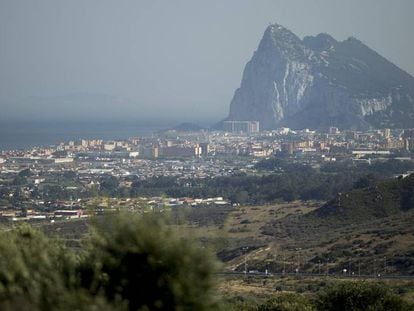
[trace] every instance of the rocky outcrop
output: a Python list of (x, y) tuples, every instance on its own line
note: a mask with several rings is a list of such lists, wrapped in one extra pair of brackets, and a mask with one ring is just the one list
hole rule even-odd
[(366, 128), (371, 126), (410, 127), (414, 124), (414, 78), (385, 59), (358, 40), (352, 37), (340, 43), (327, 34), (320, 34), (315, 37), (306, 37), (302, 40), (286, 28), (276, 24), (267, 28), (257, 50), (245, 68), (240, 88), (236, 90), (230, 108), (228, 120), (258, 120), (262, 129), (271, 129), (283, 126), (294, 128), (319, 128), (329, 126), (337, 126), (341, 128)]

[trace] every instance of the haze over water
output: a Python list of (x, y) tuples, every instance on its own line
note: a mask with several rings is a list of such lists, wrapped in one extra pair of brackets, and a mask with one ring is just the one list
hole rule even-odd
[[(276, 22), (288, 28), (301, 37), (326, 32), (339, 41), (354, 36), (408, 72), (414, 74), (414, 44), (412, 39), (414, 0), (389, 0), (288, 0), (225, 0), (196, 1), (190, 0), (165, 1), (161, 0), (127, 0), (123, 1), (101, 0), (84, 1), (80, 0), (0, 0), (0, 122), (10, 120), (92, 122), (134, 120), (131, 116), (154, 119), (162, 117), (180, 119), (180, 122), (206, 118), (218, 121), (226, 116), (235, 90), (239, 87), (244, 66), (253, 54), (266, 27)], [(98, 96), (68, 96), (71, 94), (95, 94)]]
[(34, 123), (20, 123), (4, 122), (0, 124), (0, 151), (5, 150), (16, 150), (25, 149), (36, 146), (44, 146), (55, 145), (61, 142), (66, 141), (84, 139), (102, 139), (107, 140), (126, 139), (132, 137), (140, 137), (150, 135), (155, 132), (168, 128), (172, 124), (145, 125), (137, 123), (79, 123)]

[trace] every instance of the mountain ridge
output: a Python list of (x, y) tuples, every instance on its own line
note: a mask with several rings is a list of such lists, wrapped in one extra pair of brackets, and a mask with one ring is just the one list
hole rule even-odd
[(328, 34), (322, 33), (315, 36), (306, 36), (302, 40), (292, 32), (280, 25), (276, 24), (268, 27), (251, 59), (246, 65), (240, 87), (236, 90), (230, 105), (228, 120), (259, 120), (263, 129), (272, 129), (282, 126), (294, 128), (317, 128), (335, 126), (342, 128), (365, 129), (372, 127), (404, 128), (414, 124), (414, 77), (390, 62), (356, 38), (351, 37), (343, 41), (338, 41)]

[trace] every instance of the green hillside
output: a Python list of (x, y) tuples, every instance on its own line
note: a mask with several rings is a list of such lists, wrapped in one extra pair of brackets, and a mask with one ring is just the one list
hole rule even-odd
[(336, 198), (330, 201), (319, 209), (305, 217), (318, 217), (327, 220), (332, 220), (336, 222), (351, 223), (358, 223), (377, 218), (387, 217), (414, 208), (414, 173), (406, 178), (404, 178), (383, 182), (375, 186), (362, 189), (357, 189), (345, 194), (339, 193)]

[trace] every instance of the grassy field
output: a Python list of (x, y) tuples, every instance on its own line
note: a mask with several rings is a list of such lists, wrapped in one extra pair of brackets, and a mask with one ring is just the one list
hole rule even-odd
[[(230, 301), (242, 301), (258, 303), (262, 303), (279, 293), (284, 292), (290, 292), (299, 293), (310, 297), (322, 291), (331, 287), (336, 283), (347, 282), (351, 280), (342, 278), (308, 277), (275, 277), (271, 276), (265, 277), (247, 276), (240, 278), (241, 277), (228, 276), (220, 278), (219, 283), (219, 292)], [(384, 284), (394, 292), (398, 294), (405, 300), (411, 303), (414, 303), (414, 281), (408, 280), (362, 280), (367, 284), (380, 282)], [(356, 282), (361, 282), (361, 280), (353, 280)]]
[[(413, 275), (414, 271), (414, 211), (409, 211), (384, 218), (368, 220), (362, 224), (336, 224), (312, 217), (303, 218), (322, 205), (322, 202), (297, 202), (258, 206), (216, 207), (201, 207), (197, 208), (181, 207), (166, 212), (169, 226), (181, 236), (193, 238), (204, 246), (211, 248), (222, 262), (222, 271), (244, 271), (246, 262), (247, 270), (267, 271), (273, 273), (301, 271), (311, 273), (328, 272), (332, 274), (341, 274), (344, 268), (349, 273), (367, 275), (380, 274), (385, 275), (398, 274)], [(87, 221), (73, 221), (43, 225), (47, 235), (57, 235), (75, 246), (88, 230)]]
[[(180, 236), (192, 239), (216, 253), (221, 262), (220, 271), (256, 271), (272, 273), (288, 272), (329, 274), (328, 278), (323, 276), (311, 278), (266, 276), (261, 277), (250, 275), (219, 277), (220, 293), (229, 298), (265, 301), (274, 293), (280, 291), (292, 291), (311, 295), (334, 282), (341, 282), (346, 268), (347, 281), (351, 275), (356, 278), (359, 274), (369, 276), (414, 275), (414, 211), (408, 211), (379, 219), (369, 219), (363, 223), (351, 224), (330, 223), (313, 216), (307, 218), (324, 202), (296, 202), (259, 206), (215, 207), (210, 206), (197, 208), (181, 207), (162, 213), (166, 219), (166, 224)], [(72, 220), (42, 225), (43, 230), (49, 235), (59, 237), (72, 247), (79, 248), (81, 239), (89, 232), (88, 220)], [(414, 301), (414, 281), (380, 279), (409, 301)]]
[[(249, 270), (276, 272), (292, 272), (297, 270), (315, 273), (327, 271), (331, 273), (342, 273), (343, 269), (360, 274), (411, 274), (414, 245), (414, 229), (411, 225), (414, 219), (414, 214), (410, 211), (383, 219), (376, 219), (363, 224), (335, 226), (314, 220), (303, 223), (300, 217), (313, 211), (322, 204), (315, 202), (293, 202), (281, 204), (260, 206), (243, 206), (220, 212), (214, 208), (199, 209), (195, 209), (181, 217), (181, 222), (171, 225), (180, 235), (195, 238), (214, 250), (223, 263), (223, 269), (230, 271), (243, 271), (245, 259)], [(197, 220), (203, 212), (207, 220), (201, 222)], [(270, 235), (268, 227), (273, 228)], [(175, 213), (184, 213), (176, 209)]]

